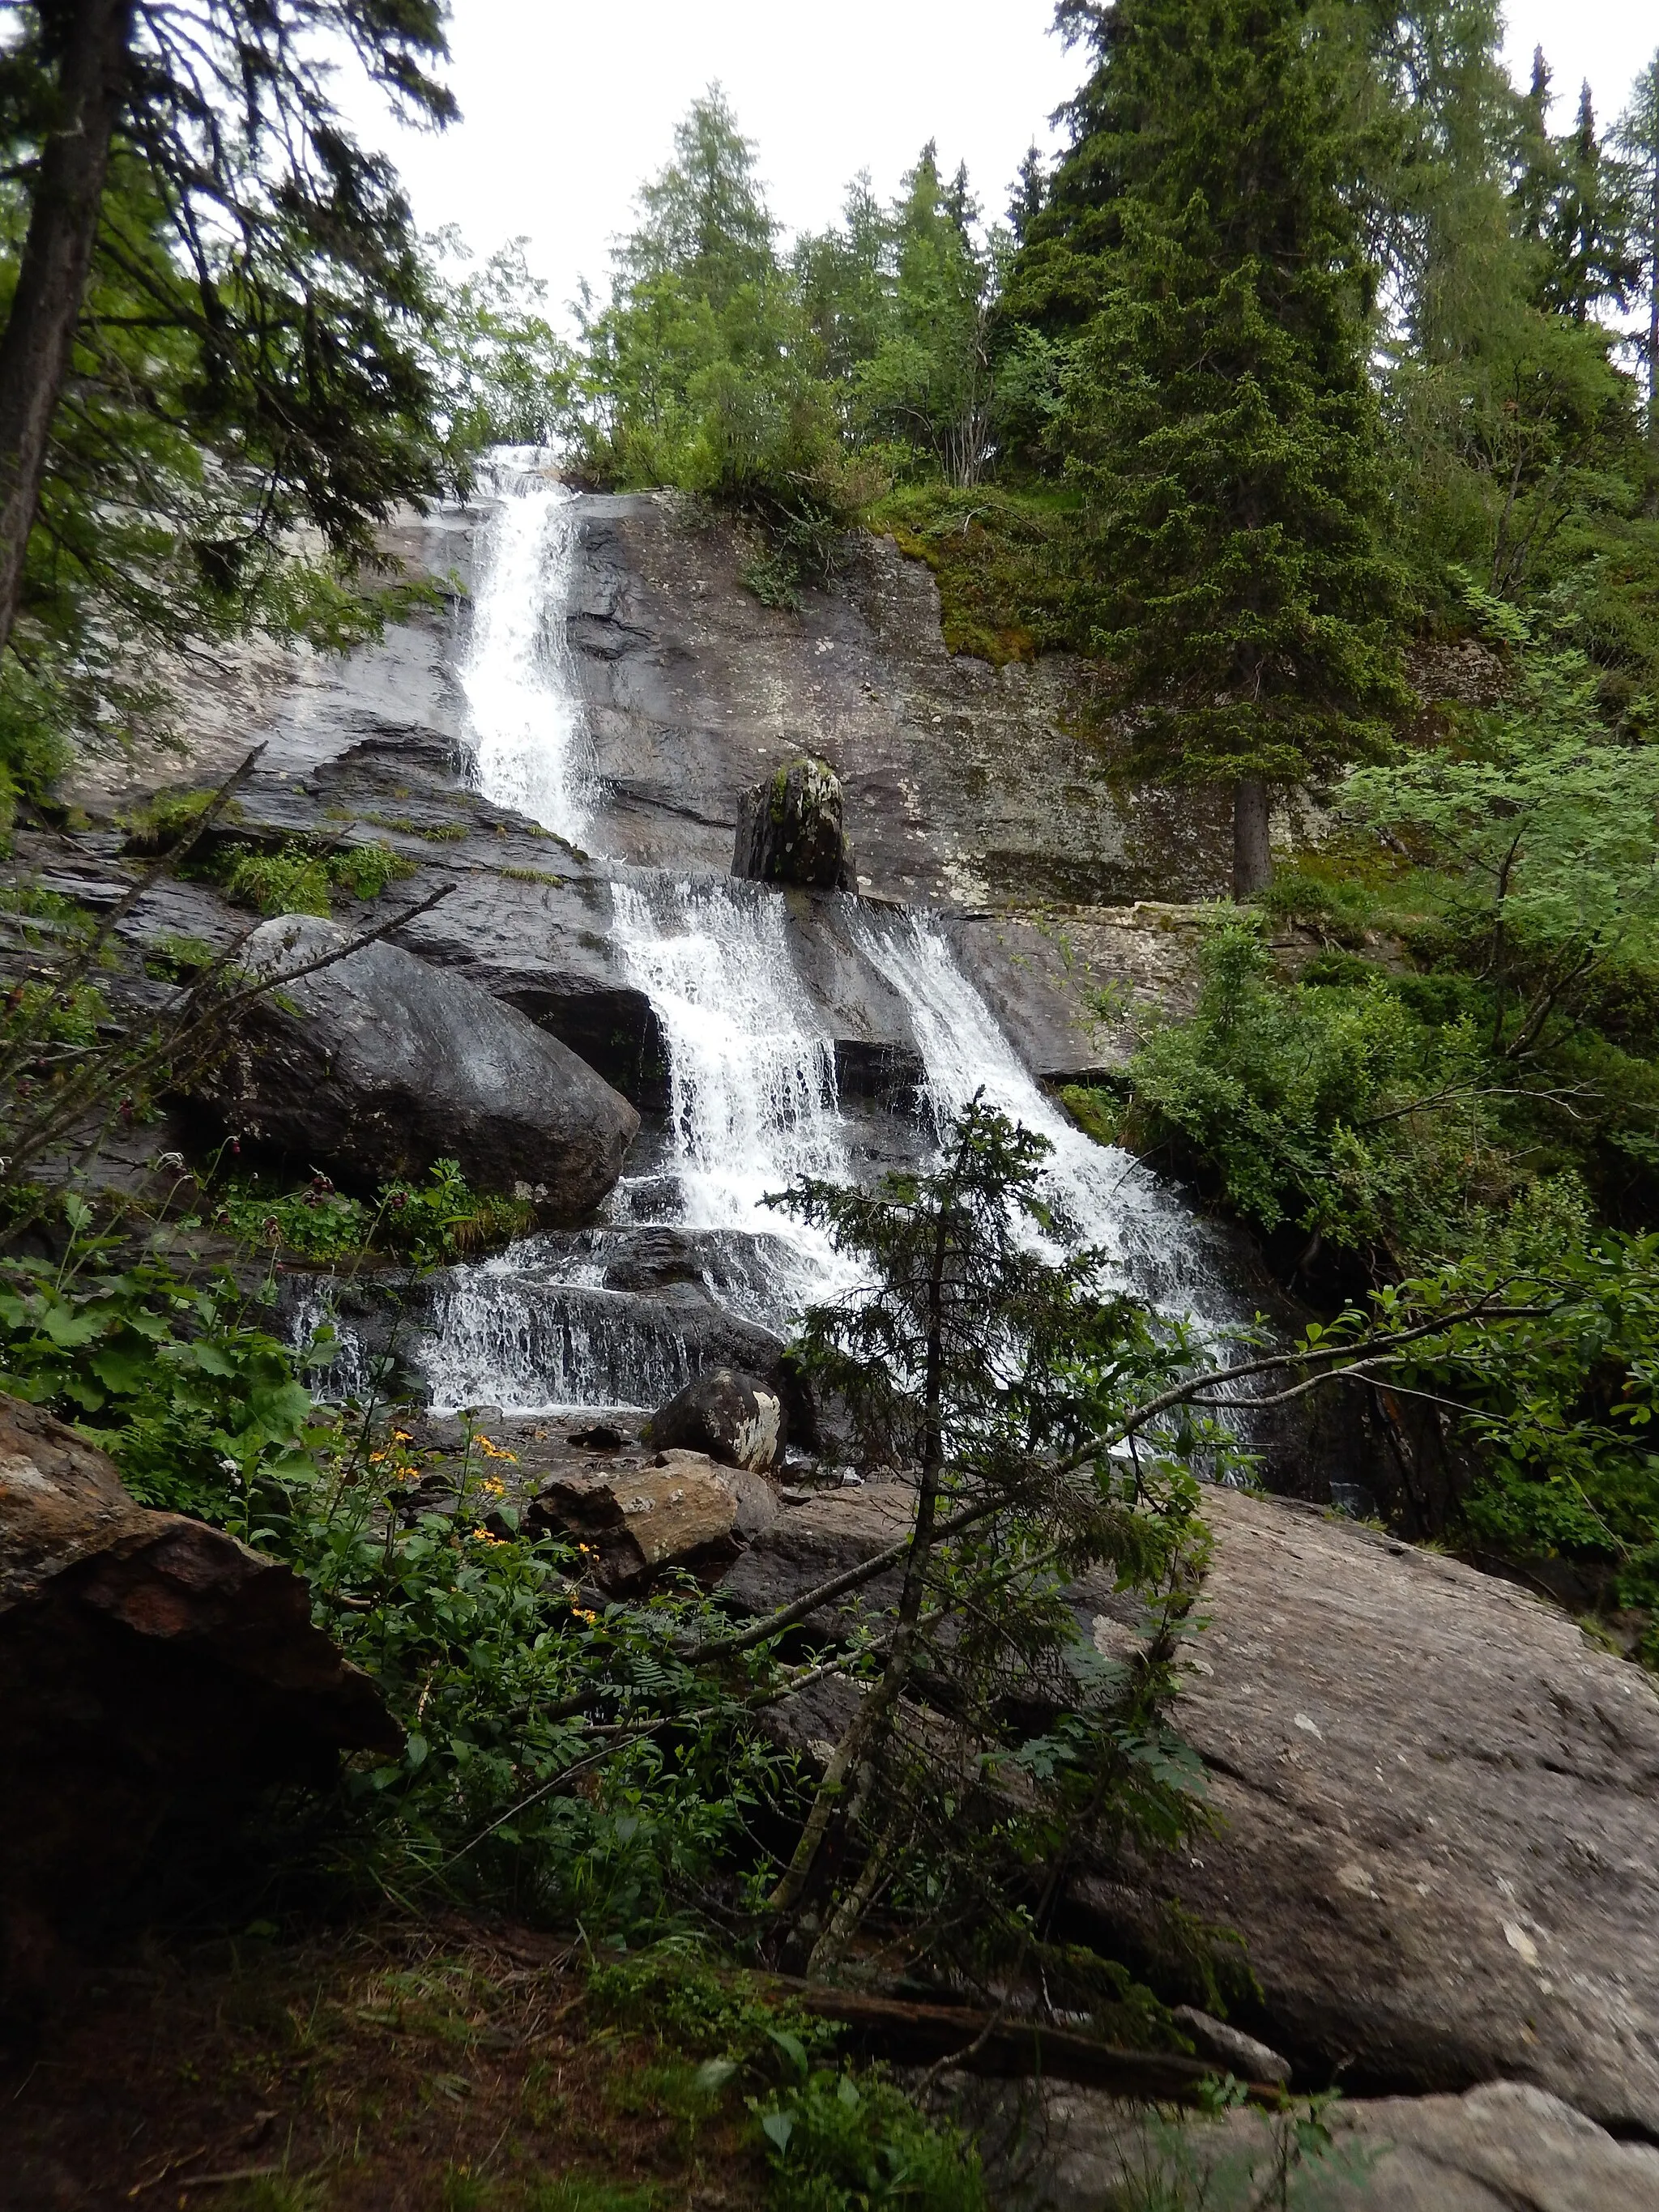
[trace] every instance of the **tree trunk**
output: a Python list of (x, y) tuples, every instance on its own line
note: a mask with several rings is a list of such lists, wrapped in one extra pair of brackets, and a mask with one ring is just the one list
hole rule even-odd
[(67, 374), (98, 228), (112, 137), (126, 86), (135, 0), (70, 0), (62, 10), (58, 94), (52, 122), (42, 148), (15, 294), (0, 349), (0, 653), (8, 642), (19, 608), (26, 551), (38, 507), (52, 421)]
[(1272, 880), (1273, 868), (1268, 840), (1269, 799), (1267, 783), (1258, 776), (1241, 776), (1235, 784), (1233, 808), (1233, 898), (1241, 904), (1257, 897)]

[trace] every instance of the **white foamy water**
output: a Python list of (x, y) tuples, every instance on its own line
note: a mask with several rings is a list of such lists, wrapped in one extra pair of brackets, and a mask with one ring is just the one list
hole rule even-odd
[(1209, 1253), (1204, 1227), (1175, 1194), (1121, 1147), (1103, 1146), (1088, 1138), (1037, 1085), (954, 953), (938, 920), (928, 914), (861, 915), (858, 933), (861, 951), (906, 1004), (925, 1066), (927, 1100), (939, 1136), (978, 1093), (987, 1104), (1047, 1139), (1051, 1148), (1043, 1176), (1081, 1243), (1101, 1249), (1114, 1281), (1174, 1313), (1195, 1312), (1220, 1322), (1232, 1307)]
[[(489, 1404), (523, 1413), (658, 1404), (693, 1376), (716, 1339), (722, 1313), (781, 1332), (802, 1306), (852, 1285), (857, 1272), (822, 1236), (762, 1202), (804, 1175), (851, 1181), (854, 1152), (836, 1091), (833, 1030), (796, 969), (785, 899), (760, 884), (630, 871), (612, 882), (611, 947), (625, 978), (650, 1000), (666, 1054), (670, 1098), (660, 1158), (617, 1187), (596, 1227), (578, 1237), (534, 1239), (446, 1277), (420, 1357), (436, 1407)], [(925, 1103), (939, 1133), (975, 1094), (1050, 1141), (1049, 1180), (1082, 1240), (1103, 1248), (1115, 1279), (1169, 1311), (1223, 1320), (1228, 1307), (1194, 1218), (1126, 1153), (1091, 1143), (1039, 1089), (959, 963), (937, 920), (863, 910), (855, 929), (860, 955), (907, 1007), (926, 1071)], [(592, 752), (565, 631), (579, 539), (580, 504), (529, 453), (497, 457), (497, 502), (484, 538), (465, 685), (471, 714), (477, 782), (487, 797), (592, 848), (599, 808)], [(687, 1260), (666, 1295), (644, 1299), (609, 1279), (641, 1235), (661, 1232)]]
[(543, 471), (537, 454), (527, 453), (501, 456), (495, 467), (500, 495), (483, 535), (471, 643), (460, 678), (467, 701), (477, 782), (488, 798), (580, 844), (589, 829), (592, 780), (591, 750), (566, 631), (566, 613), (578, 538), (576, 495)]
[(761, 1199), (804, 1174), (836, 1177), (848, 1172), (848, 1152), (837, 1103), (832, 1039), (795, 973), (781, 897), (758, 886), (708, 879), (697, 882), (619, 883), (613, 887), (613, 937), (626, 975), (649, 997), (667, 1047), (671, 1083), (670, 1124), (682, 1195), (682, 1221), (696, 1229), (753, 1229)]

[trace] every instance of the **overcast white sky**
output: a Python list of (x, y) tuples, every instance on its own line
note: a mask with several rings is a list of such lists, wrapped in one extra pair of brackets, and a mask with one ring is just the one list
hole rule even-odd
[[(574, 297), (579, 276), (603, 283), (610, 238), (626, 227), (637, 185), (666, 160), (675, 122), (711, 78), (723, 82), (746, 134), (756, 140), (774, 211), (789, 229), (822, 227), (837, 214), (847, 179), (866, 166), (884, 195), (931, 136), (947, 169), (963, 158), (987, 214), (1000, 214), (1026, 145), (1053, 146), (1047, 117), (1077, 85), (1083, 62), (1051, 35), (1052, 0), (846, 0), (807, 7), (797, 0), (453, 0), (452, 77), (465, 119), (435, 139), (398, 131), (365, 112), (363, 132), (386, 144), (402, 169), (423, 227), (454, 222), (481, 252), (521, 232), (556, 305)], [(1510, 0), (1510, 68), (1525, 82), (1534, 44), (1543, 43), (1553, 70), (1559, 127), (1588, 76), (1603, 116), (1621, 107), (1636, 72), (1659, 44), (1659, 9), (1651, 0)]]

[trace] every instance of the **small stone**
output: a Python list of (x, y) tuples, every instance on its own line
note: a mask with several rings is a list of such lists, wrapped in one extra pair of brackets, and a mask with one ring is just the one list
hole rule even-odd
[(1288, 2062), (1267, 2045), (1190, 2005), (1175, 2007), (1172, 2017), (1193, 2041), (1201, 2057), (1215, 2059), (1241, 2081), (1288, 2085), (1291, 2070)]

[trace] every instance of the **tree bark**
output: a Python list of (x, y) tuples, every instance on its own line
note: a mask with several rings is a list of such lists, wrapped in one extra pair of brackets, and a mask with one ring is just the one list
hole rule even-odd
[(25, 556), (40, 501), (52, 421), (65, 380), (95, 243), (112, 135), (126, 87), (135, 0), (69, 0), (61, 15), (58, 96), (52, 121), (42, 147), (15, 294), (0, 349), (0, 653), (9, 641), (21, 601)]
[(1269, 798), (1267, 783), (1258, 776), (1241, 776), (1235, 784), (1233, 807), (1233, 897), (1240, 904), (1256, 898), (1272, 880), (1273, 868), (1268, 839)]

